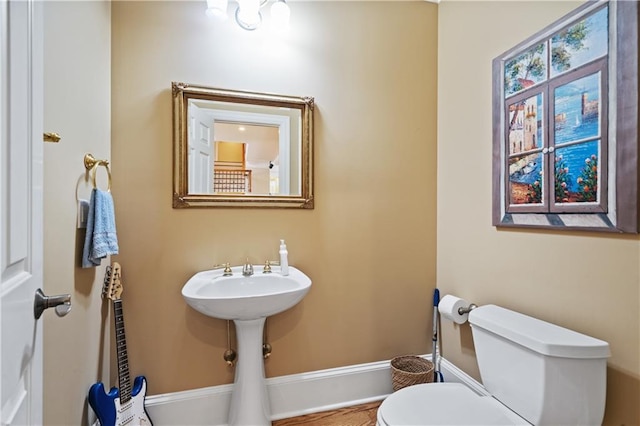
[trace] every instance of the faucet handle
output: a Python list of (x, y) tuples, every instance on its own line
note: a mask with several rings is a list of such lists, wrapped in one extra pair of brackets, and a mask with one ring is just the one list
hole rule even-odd
[(274, 261), (266, 260), (265, 263), (263, 270), (263, 273), (271, 273), (272, 271), (271, 265), (275, 265), (276, 266), (280, 265), (280, 262), (278, 261)]
[(232, 275), (232, 270), (229, 262), (226, 262), (226, 263), (214, 265), (212, 269), (214, 270), (216, 269), (220, 269), (224, 268), (223, 272), (223, 276), (228, 276)]

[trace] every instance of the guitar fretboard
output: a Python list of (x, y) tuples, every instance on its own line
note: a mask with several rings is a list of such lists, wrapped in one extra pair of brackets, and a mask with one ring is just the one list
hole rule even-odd
[(116, 345), (118, 372), (120, 399), (121, 404), (127, 403), (131, 398), (131, 389), (126, 342), (122, 303), (122, 299), (113, 301), (115, 321)]

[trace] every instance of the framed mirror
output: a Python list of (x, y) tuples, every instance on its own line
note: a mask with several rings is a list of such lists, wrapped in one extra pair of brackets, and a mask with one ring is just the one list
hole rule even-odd
[(313, 188), (313, 98), (227, 90), (172, 81), (174, 158), (173, 179), (173, 208), (204, 207), (267, 207), (312, 209), (314, 205)]

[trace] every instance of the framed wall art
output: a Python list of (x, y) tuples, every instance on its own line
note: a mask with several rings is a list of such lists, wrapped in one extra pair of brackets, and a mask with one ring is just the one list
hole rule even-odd
[(499, 227), (526, 227), (571, 230), (587, 230), (632, 233), (638, 233), (638, 31), (638, 1), (590, 1), (493, 60), (493, 225)]

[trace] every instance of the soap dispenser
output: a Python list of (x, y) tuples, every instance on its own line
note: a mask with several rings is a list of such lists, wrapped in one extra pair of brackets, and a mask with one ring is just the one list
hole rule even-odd
[(284, 277), (285, 276), (289, 275), (288, 254), (287, 248), (284, 239), (281, 239), (280, 242), (280, 250), (279, 248), (280, 262), (281, 273)]

